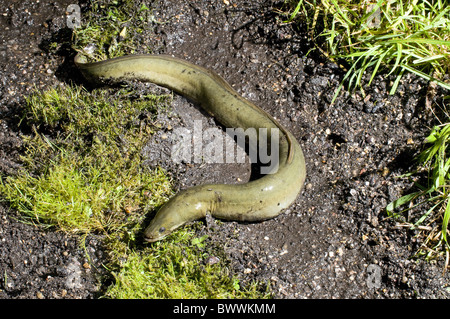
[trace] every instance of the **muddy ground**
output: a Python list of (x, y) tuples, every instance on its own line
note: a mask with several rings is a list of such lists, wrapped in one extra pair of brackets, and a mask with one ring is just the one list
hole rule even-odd
[[(409, 170), (412, 157), (418, 150), (433, 120), (424, 110), (424, 99), (428, 84), (414, 76), (405, 76), (395, 96), (388, 93), (392, 79), (380, 75), (366, 91), (366, 95), (342, 93), (331, 107), (331, 99), (343, 76), (338, 67), (314, 51), (303, 27), (280, 23), (274, 11), (283, 1), (240, 0), (176, 1), (163, 0), (152, 5), (155, 20), (166, 23), (154, 23), (148, 37), (158, 42), (156, 52), (173, 55), (214, 70), (230, 82), (237, 91), (273, 115), (296, 136), (304, 150), (308, 174), (304, 190), (289, 210), (273, 220), (247, 224), (228, 222), (212, 227), (203, 227), (202, 232), (208, 233), (212, 244), (225, 246), (235, 271), (245, 281), (253, 279), (269, 281), (276, 298), (449, 298), (449, 272), (443, 274), (443, 260), (428, 262), (412, 258), (421, 243), (411, 232), (397, 226), (397, 222), (386, 217), (385, 206), (411, 188), (411, 184), (395, 177)], [(62, 45), (56, 53), (45, 50), (47, 41), (70, 38), (70, 29), (66, 28), (64, 12), (72, 0), (45, 1), (41, 0), (0, 0), (0, 127), (0, 169), (2, 174), (11, 173), (19, 167), (20, 142), (19, 111), (25, 97), (36, 87), (42, 89), (79, 77), (71, 62), (74, 52)], [(87, 251), (92, 259), (89, 263), (76, 238), (16, 221), (16, 213), (0, 203), (0, 298), (97, 298), (104, 287), (97, 282), (103, 255), (100, 240), (93, 235), (87, 241)], [(161, 161), (176, 177), (178, 188), (208, 182), (244, 182), (251, 178), (250, 165), (242, 164), (174, 165), (168, 161)], [(216, 123), (183, 98), (174, 96), (173, 110), (179, 117), (160, 114), (160, 120), (165, 123), (189, 126), (193, 119), (203, 119), (204, 127), (216, 127)], [(155, 164), (155, 145), (164, 145), (153, 139), (142, 152), (149, 164)], [(436, 99), (446, 95), (438, 90)], [(83, 10), (88, 8), (85, 3), (80, 3)]]

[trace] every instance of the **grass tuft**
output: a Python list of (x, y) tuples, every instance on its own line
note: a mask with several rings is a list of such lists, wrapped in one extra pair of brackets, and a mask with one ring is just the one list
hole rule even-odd
[[(402, 225), (419, 232), (418, 236), (424, 238), (422, 247), (418, 250), (418, 255), (423, 255), (430, 259), (434, 258), (440, 255), (442, 251), (446, 251), (447, 255), (450, 248), (450, 243), (448, 239), (448, 225), (450, 218), (450, 190), (449, 186), (450, 174), (450, 151), (449, 147), (450, 137), (450, 123), (446, 123), (442, 125), (434, 127), (432, 131), (425, 141), (429, 146), (420, 153), (417, 157), (418, 165), (423, 168), (427, 175), (426, 183), (421, 183), (415, 180), (418, 173), (414, 172), (404, 175), (413, 179), (415, 185), (418, 190), (405, 195), (390, 203), (387, 207), (387, 212), (390, 217), (405, 219), (402, 217), (408, 212), (408, 219)], [(418, 209), (425, 206), (425, 209)]]
[(295, 8), (287, 21), (292, 21), (299, 11), (306, 21), (313, 41), (320, 50), (331, 59), (345, 65), (346, 74), (334, 97), (335, 99), (345, 83), (349, 90), (360, 88), (363, 92), (363, 80), (366, 72), (370, 72), (370, 78), (367, 83), (368, 86), (379, 72), (395, 75), (395, 79), (391, 84), (390, 94), (396, 93), (399, 82), (405, 72), (413, 73), (428, 81), (432, 81), (445, 88), (450, 90), (450, 85), (445, 79), (450, 67), (450, 7), (447, 1), (443, 0), (420, 1), (416, 0), (410, 1), (399, 0), (387, 1), (350, 2), (342, 0), (330, 0), (312, 1), (300, 0), (292, 3)]

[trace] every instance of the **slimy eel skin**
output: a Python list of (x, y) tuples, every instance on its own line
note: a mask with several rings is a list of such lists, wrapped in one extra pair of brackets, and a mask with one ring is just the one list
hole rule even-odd
[(274, 118), (257, 106), (239, 95), (223, 78), (211, 71), (180, 59), (162, 55), (131, 55), (88, 64), (83, 56), (77, 55), (74, 62), (87, 79), (97, 81), (104, 79), (115, 81), (128, 80), (138, 80), (151, 82), (170, 89), (199, 105), (227, 128), (257, 129), (267, 128), (269, 138), (273, 129), (278, 130), (278, 163), (276, 170), (258, 179), (242, 184), (211, 184), (195, 186), (181, 191), (163, 205), (144, 232), (146, 242), (152, 242), (162, 239), (174, 230), (188, 222), (203, 218), (208, 214), (219, 219), (243, 221), (259, 221), (269, 219), (277, 216), (295, 201), (303, 186), (306, 175), (305, 160), (300, 146), (294, 136), (279, 124)]

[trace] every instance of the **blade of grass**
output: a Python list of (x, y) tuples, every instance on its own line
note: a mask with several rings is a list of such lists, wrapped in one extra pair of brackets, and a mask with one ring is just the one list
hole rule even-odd
[(401, 67), (409, 71), (410, 72), (422, 77), (423, 78), (429, 81), (431, 81), (435, 82), (442, 87), (450, 90), (450, 84), (448, 84), (423, 72), (409, 66), (405, 64), (402, 64)]
[(388, 52), (389, 51), (384, 51), (386, 52), (381, 53), (373, 70), (372, 73), (371, 77), (369, 81), (369, 86), (377, 73), (380, 66)]
[(424, 214), (414, 223), (414, 227), (415, 225), (416, 227), (422, 224), (434, 210), (438, 207), (442, 205), (443, 201), (441, 201), (443, 200), (439, 201), (434, 205)]
[(409, 194), (405, 195), (395, 200), (387, 205), (386, 209), (389, 215), (390, 214), (394, 214), (395, 209), (406, 204), (411, 202), (416, 198), (421, 195), (422, 195), (423, 192), (419, 191), (420, 192), (416, 192)]
[(450, 200), (447, 200), (447, 203), (445, 211), (443, 218), (442, 226), (442, 230), (441, 231), (443, 239), (448, 246), (449, 244), (447, 240), (447, 233), (448, 225), (450, 218)]
[(297, 15), (300, 10), (301, 7), (303, 3), (303, 0), (300, 0), (297, 4), (297, 5), (290, 15), (288, 19), (289, 20), (282, 21), (285, 23), (289, 23), (293, 21), (293, 20)]
[(403, 68), (397, 76), (392, 86), (389, 94), (394, 95), (396, 91), (400, 81), (403, 76), (404, 72), (404, 70)]

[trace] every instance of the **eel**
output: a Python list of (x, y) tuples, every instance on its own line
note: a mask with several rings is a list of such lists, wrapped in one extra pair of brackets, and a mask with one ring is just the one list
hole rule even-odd
[[(88, 63), (83, 55), (77, 54), (74, 61), (86, 79), (94, 82), (135, 80), (146, 81), (168, 88), (200, 105), (206, 112), (215, 117), (224, 127), (246, 129), (250, 128), (270, 130), (268, 136), (277, 136), (278, 150), (277, 164), (275, 169), (259, 178), (242, 184), (210, 184), (194, 186), (181, 191), (169, 200), (161, 207), (144, 232), (144, 241), (154, 242), (162, 239), (179, 227), (189, 222), (203, 218), (208, 214), (219, 219), (249, 222), (260, 221), (276, 217), (294, 202), (302, 189), (306, 176), (306, 170), (303, 152), (296, 138), (270, 115), (259, 107), (242, 97), (219, 75), (207, 69), (177, 58), (163, 55), (129, 55), (98, 62)], [(274, 130), (278, 130), (279, 135), (274, 135)], [(258, 132), (256, 138), (260, 139)]]

